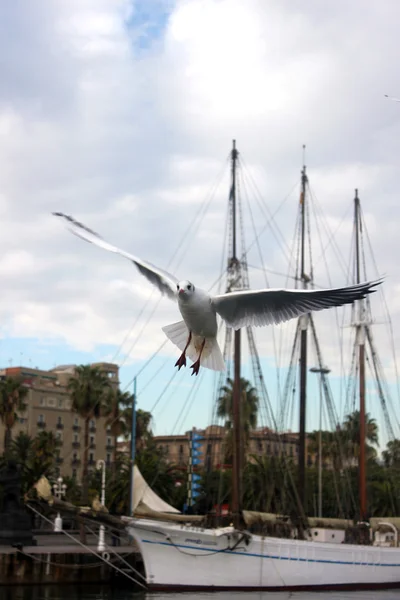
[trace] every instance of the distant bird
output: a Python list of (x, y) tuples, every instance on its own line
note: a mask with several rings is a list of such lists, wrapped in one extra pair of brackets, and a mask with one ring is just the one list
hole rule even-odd
[(54, 215), (60, 217), (67, 222), (69, 230), (75, 235), (108, 251), (119, 254), (133, 262), (142, 274), (166, 296), (177, 301), (183, 320), (162, 328), (165, 334), (182, 352), (175, 365), (179, 369), (186, 364), (186, 355), (195, 362), (191, 365), (194, 374), (198, 374), (200, 365), (215, 371), (222, 371), (226, 368), (217, 340), (217, 314), (221, 316), (228, 326), (236, 330), (248, 326), (261, 326), (283, 322), (310, 312), (352, 303), (366, 297), (381, 281), (368, 282), (342, 288), (321, 290), (297, 290), (277, 289), (241, 290), (214, 296), (210, 296), (206, 291), (199, 289), (188, 280), (180, 281), (170, 274), (108, 243), (97, 234), (71, 217), (57, 211)]
[(396, 102), (400, 102), (400, 99), (396, 98), (397, 97), (392, 97), (388, 95), (385, 94), (385, 97)]

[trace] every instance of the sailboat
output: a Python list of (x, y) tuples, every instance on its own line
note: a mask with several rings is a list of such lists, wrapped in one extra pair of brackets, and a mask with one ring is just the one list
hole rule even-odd
[[(127, 531), (136, 542), (142, 555), (147, 585), (152, 590), (239, 590), (244, 591), (322, 589), (370, 589), (400, 586), (400, 547), (326, 542), (318, 543), (308, 538), (297, 524), (290, 538), (282, 538), (255, 534), (246, 529), (246, 512), (242, 510), (241, 418), (240, 401), (241, 357), (241, 330), (233, 332), (233, 439), (231, 524), (226, 527), (203, 527), (203, 517), (195, 515), (182, 515), (153, 511), (125, 518)], [(299, 321), (301, 355), (300, 366), (300, 417), (298, 497), (303, 502), (305, 494), (306, 431), (306, 412), (307, 336), (312, 316), (308, 315)], [(230, 156), (231, 166), (230, 201), (233, 227), (231, 238), (232, 245), (228, 265), (227, 291), (246, 285), (246, 271), (238, 256), (236, 237), (236, 173), (238, 152), (234, 141)], [(360, 363), (360, 413), (365, 416), (365, 376), (363, 346), (366, 331), (365, 308), (362, 300), (358, 307), (359, 318), (356, 324)], [(300, 279), (305, 289), (310, 280), (305, 271), (305, 250), (304, 246), (306, 221), (304, 212), (307, 176), (305, 166), (302, 172), (300, 201), (302, 218), (301, 265)], [(366, 519), (365, 481), (365, 429), (360, 430), (360, 477), (361, 497), (360, 520)], [(355, 217), (358, 221), (359, 200), (357, 196)], [(319, 372), (324, 376), (321, 362)]]

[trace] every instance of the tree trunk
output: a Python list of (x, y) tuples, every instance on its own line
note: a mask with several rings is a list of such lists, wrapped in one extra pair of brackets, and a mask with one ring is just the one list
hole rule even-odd
[(86, 417), (84, 424), (84, 450), (83, 455), (82, 478), (82, 501), (84, 505), (88, 505), (88, 458), (89, 436), (89, 427), (90, 417)]
[[(84, 450), (83, 454), (82, 477), (82, 501), (83, 505), (87, 506), (89, 501), (88, 496), (88, 457), (89, 435), (89, 427), (90, 417), (87, 417), (84, 422)], [(86, 544), (86, 531), (84, 522), (81, 522), (80, 527), (80, 539), (81, 543)]]
[(5, 426), (4, 439), (4, 454), (7, 455), (10, 449), (12, 438), (11, 428), (7, 425)]

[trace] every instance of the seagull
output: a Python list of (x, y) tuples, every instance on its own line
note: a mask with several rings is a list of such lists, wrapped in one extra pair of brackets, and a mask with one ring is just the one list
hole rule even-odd
[(72, 217), (60, 212), (52, 214), (61, 218), (73, 234), (108, 251), (118, 254), (133, 262), (143, 276), (159, 289), (162, 294), (177, 302), (183, 320), (161, 328), (171, 342), (177, 346), (182, 352), (175, 365), (179, 370), (186, 365), (186, 356), (194, 361), (191, 367), (193, 375), (197, 375), (201, 366), (216, 371), (223, 371), (225, 367), (224, 360), (216, 338), (217, 334), (217, 314), (221, 317), (227, 325), (235, 330), (248, 326), (263, 326), (281, 323), (311, 312), (352, 303), (363, 299), (369, 294), (375, 291), (375, 287), (383, 282), (379, 280), (340, 288), (318, 290), (278, 289), (240, 290), (212, 296), (205, 291), (198, 288), (189, 280), (180, 280), (167, 272), (133, 255), (110, 244), (96, 233)]
[(385, 94), (385, 97), (396, 102), (400, 102), (400, 99), (399, 99), (395, 97), (390, 96)]

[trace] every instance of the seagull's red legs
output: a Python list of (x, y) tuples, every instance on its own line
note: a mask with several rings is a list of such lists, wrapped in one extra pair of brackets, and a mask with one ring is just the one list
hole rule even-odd
[(200, 361), (202, 353), (203, 350), (205, 345), (206, 339), (204, 338), (202, 343), (198, 359), (191, 366), (191, 367), (193, 370), (192, 375), (194, 375), (194, 373), (197, 377), (200, 367)]
[(181, 355), (175, 364), (175, 366), (178, 366), (178, 369), (179, 371), (182, 366), (186, 366), (186, 351), (191, 341), (192, 334), (190, 331), (189, 334), (188, 340), (184, 349)]

